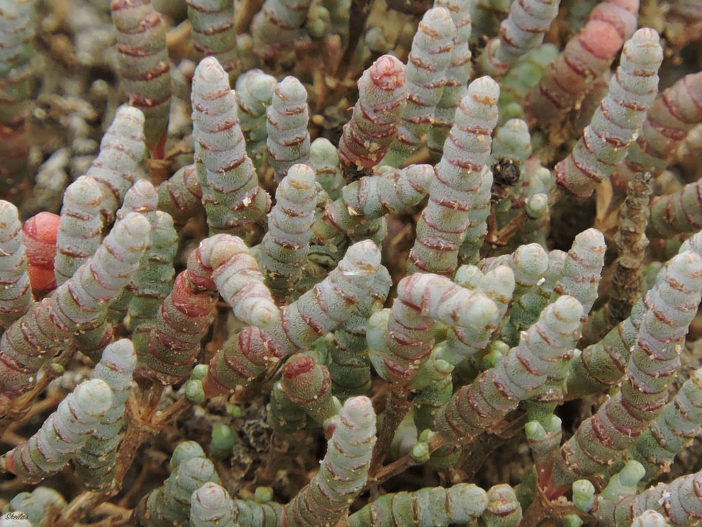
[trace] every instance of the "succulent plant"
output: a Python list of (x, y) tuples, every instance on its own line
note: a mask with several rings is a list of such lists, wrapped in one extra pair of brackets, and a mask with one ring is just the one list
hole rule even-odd
[(702, 287), (702, 71), (702, 8), (691, 0), (374, 0), (62, 0), (0, 0), (0, 441), (0, 526), (115, 525), (221, 527), (375, 527), (477, 525), (482, 527), (698, 525), (702, 520), (699, 434), (702, 429), (702, 371), (699, 354)]

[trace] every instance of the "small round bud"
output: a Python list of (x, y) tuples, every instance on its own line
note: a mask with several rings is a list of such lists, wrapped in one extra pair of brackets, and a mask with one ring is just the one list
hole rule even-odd
[(192, 380), (202, 380), (206, 376), (208, 372), (209, 366), (204, 364), (199, 364), (194, 367), (191, 377)]
[(205, 399), (205, 395), (201, 380), (190, 380), (185, 383), (184, 390), (187, 399), (192, 402), (196, 404), (202, 403)]
[(254, 494), (254, 498), (256, 502), (261, 503), (266, 503), (272, 501), (273, 497), (273, 491), (272, 487), (265, 486), (261, 486), (255, 488)]
[(410, 456), (415, 462), (420, 463), (425, 463), (429, 460), (430, 456), (429, 448), (427, 443), (423, 442), (417, 442), (412, 448), (410, 452)]
[(218, 459), (225, 459), (230, 456), (233, 446), (239, 441), (236, 432), (229, 426), (223, 423), (216, 423), (213, 427), (211, 436), (210, 451), (213, 458)]
[(576, 508), (582, 512), (589, 513), (594, 504), (595, 498), (595, 489), (593, 485), (590, 481), (583, 479), (574, 482), (572, 486), (573, 496), (573, 502)]

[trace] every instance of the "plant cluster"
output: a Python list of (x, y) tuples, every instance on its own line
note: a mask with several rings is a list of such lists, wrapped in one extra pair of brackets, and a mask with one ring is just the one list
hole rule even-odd
[(0, 526), (382, 527), (472, 525), (506, 527), (549, 525), (627, 527), (690, 526), (702, 524), (702, 364), (699, 349), (702, 272), (702, 6), (697, 0), (372, 0), (0, 0), (0, 443)]

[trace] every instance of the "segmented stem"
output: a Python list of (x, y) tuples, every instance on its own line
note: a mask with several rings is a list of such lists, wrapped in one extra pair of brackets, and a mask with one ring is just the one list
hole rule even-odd
[(692, 442), (693, 438), (698, 434), (702, 423), (702, 368), (692, 372), (689, 379), (684, 383), (674, 398), (665, 407), (656, 420), (652, 423), (650, 428), (644, 431), (630, 451), (630, 455), (644, 466), (646, 473), (645, 480), (649, 481), (663, 472), (668, 471), (676, 455)]
[(33, 104), (30, 98), (31, 81), (34, 74), (33, 67), (31, 62), (34, 54), (34, 39), (36, 31), (36, 0), (4, 0), (0, 5), (0, 155), (3, 161), (0, 171), (0, 192), (6, 193), (27, 179), (28, 159), (31, 143), (30, 120)]
[(494, 303), (480, 291), (470, 291), (455, 284), (448, 278), (433, 274), (416, 273), (400, 280), (391, 315), (381, 336), (368, 338), (371, 351), (371, 360), (376, 370), (384, 379), (401, 386), (409, 386), (430, 354), (434, 343), (433, 325), (436, 320), (452, 328), (460, 335), (468, 334), (474, 338), (479, 332), (483, 337), (483, 344), (487, 344), (487, 340), (498, 321), (498, 310)]
[(358, 313), (358, 307), (368, 295), (377, 274), (383, 269), (380, 263), (380, 250), (370, 241), (364, 241), (351, 246), (338, 266), (326, 278), (281, 311), (280, 319), (270, 318), (264, 332), (254, 328), (246, 328), (229, 339), (222, 350), (213, 356), (207, 376), (203, 380), (203, 387), (208, 395), (226, 393), (239, 385), (244, 386), (283, 357), (304, 350), (320, 337), (336, 329), (347, 320)]
[(27, 263), (23, 241), (22, 225), (19, 220), (17, 208), (11, 203), (4, 201), (0, 201), (0, 325), (6, 328), (27, 312), (32, 304), (32, 292), (27, 271)]
[(333, 424), (333, 433), (329, 441), (327, 453), (321, 463), (320, 471), (314, 476), (308, 485), (301, 490), (285, 508), (285, 518), (289, 527), (306, 527), (333, 526), (348, 510), (350, 504), (363, 489), (366, 484), (372, 451), (376, 441), (375, 430), (375, 415), (371, 402), (367, 397), (359, 396), (347, 400)]
[(354, 107), (351, 119), (344, 127), (342, 137), (339, 144), (339, 157), (342, 164), (347, 170), (368, 170), (377, 164), (385, 155), (396, 133), (398, 124), (406, 103), (408, 95), (406, 81), (405, 66), (396, 58), (390, 55), (383, 55), (373, 63), (371, 67), (365, 71), (358, 82), (359, 98)]
[(625, 162), (625, 167), (619, 167), (618, 176), (624, 181), (631, 180), (636, 172), (652, 172), (656, 177), (668, 166), (681, 142), (685, 139), (691, 129), (702, 121), (702, 72), (687, 75), (662, 92), (649, 109), (636, 142), (630, 145)]
[(111, 6), (113, 22), (117, 31), (118, 66), (126, 94), (132, 106), (141, 109), (146, 119), (144, 132), (146, 145), (157, 160), (163, 157), (169, 116), (171, 92), (170, 63), (166, 46), (166, 25), (162, 17), (152, 6), (150, 0), (112, 0)]
[(267, 141), (268, 163), (274, 170), (276, 181), (280, 182), (292, 165), (299, 163), (305, 163), (309, 160), (310, 138), (308, 130), (309, 112), (307, 101), (307, 91), (299, 80), (292, 76), (288, 76), (278, 83), (269, 106), (266, 111), (267, 119)]
[(187, 0), (188, 8), (188, 17), (192, 26), (192, 41), (198, 60), (208, 56), (216, 58), (228, 74), (231, 82), (238, 76), (237, 44), (234, 23), (234, 4), (226, 0)]
[(314, 170), (305, 165), (297, 164), (292, 166), (278, 186), (276, 193), (276, 203), (268, 217), (268, 230), (262, 241), (260, 262), (267, 284), (277, 298), (286, 299), (302, 276), (302, 267), (307, 257), (314, 219), (316, 202), (316, 191)]
[(100, 489), (110, 488), (117, 469), (117, 450), (121, 442), (124, 423), (125, 404), (130, 394), (133, 372), (136, 366), (136, 356), (133, 345), (129, 340), (123, 339), (106, 346), (101, 359), (94, 369), (92, 377), (103, 381), (108, 384), (112, 391), (111, 405), (75, 458), (74, 463), (76, 473), (89, 488)]
[(310, 4), (310, 0), (266, 0), (261, 9), (255, 16), (252, 22), (251, 29), (255, 53), (265, 60), (272, 60), (276, 58), (287, 50), (291, 49), (295, 41), (302, 36), (302, 27), (305, 22)]
[(382, 159), (382, 164), (397, 166), (422, 145), (423, 137), (432, 122), (435, 108), (441, 97), (446, 80), (446, 70), (451, 62), (453, 45), (457, 29), (447, 8), (435, 7), (426, 11), (415, 34), (405, 70), (407, 82), (408, 100), (401, 117), (396, 138), (391, 145), (388, 154)]
[(619, 392), (605, 402), (594, 416), (581, 423), (576, 433), (562, 448), (555, 465), (552, 480), (554, 486), (564, 487), (580, 477), (594, 477), (605, 472), (617, 454), (631, 446), (662, 410), (668, 398), (667, 388), (675, 375), (680, 364), (679, 347), (697, 310), (702, 294), (702, 258), (693, 252), (687, 251), (673, 258), (666, 267), (664, 281), (647, 295), (648, 308), (644, 316), (625, 371), (625, 379)]
[(591, 13), (588, 23), (579, 33), (569, 40), (564, 49), (545, 71), (538, 86), (531, 91), (527, 98), (527, 111), (534, 121), (544, 123), (558, 121), (583, 98), (594, 81), (607, 70), (624, 43), (633, 33), (636, 28), (639, 5), (639, 0), (607, 0), (599, 4)]
[(563, 264), (562, 271), (562, 276), (554, 288), (552, 300), (562, 295), (570, 295), (577, 299), (583, 307), (585, 316), (589, 312), (598, 296), (598, 288), (604, 263), (606, 248), (604, 237), (602, 233), (596, 229), (592, 228), (581, 233), (576, 236)]
[(337, 250), (326, 250), (327, 255), (340, 255), (351, 236), (366, 223), (388, 214), (397, 214), (403, 212), (420, 202), (427, 195), (430, 182), (434, 176), (433, 168), (429, 165), (411, 165), (403, 169), (389, 169), (370, 176), (366, 176), (343, 187), (340, 198), (326, 203), (323, 214), (313, 224), (313, 245), (320, 247), (334, 246)]
[(246, 143), (247, 152), (257, 166), (261, 164), (266, 150), (267, 129), (266, 124), (266, 109), (270, 104), (277, 85), (276, 78), (258, 69), (253, 69), (244, 73), (237, 78), (235, 87), (237, 96), (238, 112), (241, 127)]
[(165, 527), (186, 523), (190, 515), (192, 494), (208, 482), (220, 483), (219, 477), (211, 461), (207, 459), (198, 444), (193, 442), (183, 442), (177, 446), (171, 459), (172, 472), (162, 487), (157, 488), (145, 496), (140, 502), (135, 513), (141, 526), (148, 527)]
[(569, 359), (578, 336), (583, 309), (577, 300), (568, 296), (562, 296), (542, 312), (539, 321), (522, 334), (519, 345), (511, 349), (498, 365), (482, 373), (472, 384), (460, 388), (449, 403), (436, 414), (436, 429), (447, 440), (454, 443), (466, 441), (497, 423), (522, 400), (539, 400), (556, 403), (562, 396), (561, 389), (558, 384), (565, 376)]
[(312, 357), (301, 354), (295, 354), (287, 361), (282, 370), (281, 389), (291, 402), (303, 409), (306, 414), (316, 423), (321, 424), (338, 412), (332, 397), (331, 381), (328, 369), (315, 361)]
[(190, 514), (189, 520), (192, 527), (234, 527), (234, 508), (230, 497), (226, 489), (214, 482), (208, 482), (192, 493), (191, 499)]
[(443, 145), (453, 123), (456, 110), (467, 89), (468, 82), (472, 73), (471, 53), (468, 44), (470, 38), (471, 28), (470, 8), (473, 0), (435, 0), (434, 6), (448, 9), (456, 29), (450, 60), (445, 70), (444, 86), (439, 100), (436, 104), (431, 125), (427, 132), (427, 145), (433, 156), (440, 160)]
[(97, 378), (82, 383), (60, 403), (56, 411), (47, 418), (38, 432), (25, 442), (14, 448), (0, 458), (8, 470), (27, 482), (36, 483), (60, 471), (85, 444), (109, 409), (112, 401), (112, 392), (108, 384)]
[(114, 214), (120, 206), (127, 191), (135, 181), (139, 166), (145, 153), (144, 134), (144, 115), (140, 109), (129, 106), (122, 106), (117, 109), (114, 120), (103, 137), (100, 144), (100, 153), (85, 175), (96, 180), (102, 190), (102, 202), (101, 211), (105, 225), (110, 225), (114, 219)]
[(138, 213), (131, 213), (115, 225), (91, 259), (81, 266), (71, 279), (64, 283), (48, 297), (34, 304), (28, 312), (7, 329), (0, 340), (0, 384), (4, 393), (19, 394), (30, 390), (36, 381), (36, 375), (40, 367), (54, 356), (67, 339), (75, 335), (81, 335), (102, 326), (109, 303), (115, 300), (136, 270), (147, 244), (150, 230), (148, 221)]
[(409, 257), (409, 269), (448, 275), (454, 272), (458, 264), (458, 253), (463, 240), (470, 237), (478, 248), (487, 230), (484, 222), (489, 212), (490, 189), (492, 185), (492, 175), (486, 165), (489, 158), (492, 131), (497, 122), (497, 103), (499, 95), (499, 85), (489, 77), (483, 77), (472, 82), (456, 113), (456, 119), (446, 142), (441, 160), (435, 168), (436, 178), (431, 182), (429, 202), (423, 211), (417, 226), (417, 238)]
[(447, 527), (451, 524), (462, 524), (474, 521), (483, 514), (488, 505), (488, 496), (486, 492), (473, 484), (461, 483), (448, 488), (437, 487), (425, 488), (411, 492), (388, 493), (376, 499), (350, 516), (348, 522), (349, 527), (402, 527), (408, 525), (419, 527)]
[(193, 80), (192, 98), (193, 114), (193, 134), (195, 141), (196, 157), (203, 165), (205, 179), (212, 195), (208, 197), (203, 188), (203, 201), (207, 211), (208, 221), (211, 231), (245, 235), (249, 224), (261, 220), (270, 208), (270, 197), (259, 185), (254, 165), (246, 153), (244, 138), (238, 120), (236, 98), (230, 89), (227, 74), (215, 58), (209, 57), (202, 60), (196, 69)]
[(101, 241), (102, 221), (100, 210), (102, 203), (102, 193), (99, 184), (93, 179), (86, 176), (81, 176), (66, 189), (63, 200), (63, 205), (57, 235), (57, 251), (54, 263), (54, 270), (57, 284), (60, 285), (72, 277), (75, 272), (86, 260), (92, 256), (99, 246)]
[(480, 64), (484, 73), (495, 76), (503, 76), (511, 65), (518, 61), (525, 54), (541, 45), (545, 34), (558, 13), (560, 0), (517, 0), (511, 4), (508, 16), (500, 25), (499, 38), (491, 39), (480, 57)]
[(176, 226), (183, 226), (201, 208), (202, 190), (197, 174), (196, 168), (194, 164), (190, 164), (181, 168), (172, 176), (167, 180), (160, 184), (158, 190), (158, 209), (170, 214), (173, 219)]
[(575, 195), (584, 197), (589, 196), (597, 184), (608, 179), (617, 167), (625, 158), (628, 147), (633, 140), (645, 118), (647, 110), (657, 95), (658, 79), (657, 72), (663, 57), (658, 35), (654, 29), (644, 28), (639, 30), (625, 43), (619, 66), (611, 81), (608, 93), (568, 157), (557, 164), (555, 168), (556, 181)]

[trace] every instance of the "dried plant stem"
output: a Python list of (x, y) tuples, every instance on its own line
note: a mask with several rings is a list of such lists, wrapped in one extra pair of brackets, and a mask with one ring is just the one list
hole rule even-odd
[(491, 245), (500, 247), (508, 245), (511, 239), (524, 225), (528, 221), (524, 209), (520, 209), (516, 216), (510, 220), (499, 229), (496, 228), (494, 210), (492, 211), (490, 216), (488, 219), (488, 232), (486, 236), (486, 242)]
[(129, 525), (132, 520), (133, 511), (108, 502), (109, 503), (102, 503), (96, 508), (95, 513), (97, 515), (105, 514), (107, 517), (95, 523), (89, 524), (84, 524), (84, 527), (118, 527), (122, 525)]
[(10, 425), (17, 425), (24, 422), (32, 416), (48, 408), (53, 408), (58, 401), (52, 398), (33, 405), (34, 400), (41, 394), (52, 380), (60, 376), (64, 366), (68, 364), (74, 353), (74, 349), (69, 348), (43, 368), (40, 376), (32, 390), (12, 400), (12, 402), (8, 407), (4, 409), (0, 406), (0, 438)]
[(638, 173), (635, 179), (629, 184), (626, 199), (622, 206), (622, 215), (618, 232), (615, 239), (619, 253), (612, 278), (612, 290), (605, 311), (606, 332), (628, 316), (635, 302), (641, 294), (642, 280), (641, 269), (648, 241), (645, 232), (648, 223), (652, 178), (650, 173)]
[(457, 465), (464, 474), (466, 480), (474, 480), (478, 472), (492, 453), (517, 435), (523, 432), (527, 419), (527, 415), (523, 413), (512, 419), (506, 419), (489, 432), (482, 434), (475, 439), (466, 444), (462, 449), (461, 459)]
[(7, 430), (2, 437), (2, 443), (9, 445), (13, 448), (26, 441), (27, 438), (12, 431), (13, 430)]
[(32, 404), (24, 414), (16, 418), (10, 416), (5, 424), (7, 428), (3, 435), (2, 431), (4, 428), (0, 424), (0, 436), (3, 440), (7, 440), (12, 435), (14, 435), (14, 430), (25, 424), (35, 416), (39, 415), (51, 410), (55, 409), (58, 404), (65, 397), (66, 393), (64, 392), (54, 392), (45, 399)]
[(371, 2), (368, 0), (351, 0), (351, 11), (355, 15), (350, 19), (349, 30), (349, 37), (346, 49), (342, 61), (342, 71), (338, 78), (345, 78), (350, 68), (354, 55), (355, 50), (363, 33), (370, 10)]
[(138, 394), (132, 393), (126, 405), (127, 429), (118, 453), (117, 470), (114, 480), (116, 489), (120, 489), (124, 478), (132, 464), (139, 447), (151, 437), (156, 435), (166, 426), (182, 411), (186, 408), (187, 402), (184, 398), (179, 399), (164, 410), (158, 411), (158, 407), (164, 387), (161, 383), (153, 382), (146, 392), (140, 390)]
[(544, 493), (542, 489), (537, 486), (536, 495), (534, 499), (524, 512), (520, 525), (523, 527), (535, 527), (540, 525), (547, 520), (557, 521), (567, 515), (575, 514), (584, 519), (590, 518), (590, 516), (580, 511), (570, 502), (558, 502), (549, 500)]
[(141, 416), (146, 420), (151, 420), (158, 407), (165, 385), (160, 383), (155, 382), (150, 385), (147, 394), (146, 404), (144, 408), (141, 412)]
[(400, 423), (404, 418), (411, 406), (411, 401), (408, 399), (409, 393), (406, 386), (396, 386), (391, 389), (388, 394), (386, 400), (386, 405), (381, 427), (378, 435), (378, 439), (374, 450), (369, 472), (372, 477), (379, 468), (387, 455), (394, 435)]
[(235, 26), (237, 34), (247, 33), (254, 16), (260, 9), (263, 4), (263, 0), (244, 0), (241, 5), (236, 8), (236, 21)]
[(56, 527), (73, 527), (83, 517), (90, 511), (95, 509), (99, 505), (115, 493), (110, 489), (101, 491), (91, 491), (87, 490), (78, 495), (75, 499), (71, 501), (52, 525)]
[[(417, 464), (408, 453), (393, 462), (379, 469), (375, 474), (370, 477), (369, 481), (376, 485), (378, 485), (397, 475), (402, 473), (410, 467)], [(432, 453), (447, 443), (441, 436), (437, 434), (430, 439), (427, 443), (429, 448), (429, 453)]]
[(115, 475), (115, 482), (117, 488), (121, 487), (122, 482), (135, 457), (137, 449), (151, 434), (153, 430), (146, 430), (143, 423), (139, 420), (141, 413), (138, 408), (136, 397), (132, 394), (126, 405), (127, 429), (118, 454), (117, 471)]
[(145, 463), (145, 467), (137, 476), (133, 481), (130, 486), (119, 498), (117, 505), (121, 507), (126, 507), (127, 505), (138, 501), (137, 497), (138, 497), (148, 483), (149, 479), (149, 471), (148, 469), (153, 467), (154, 463)]

